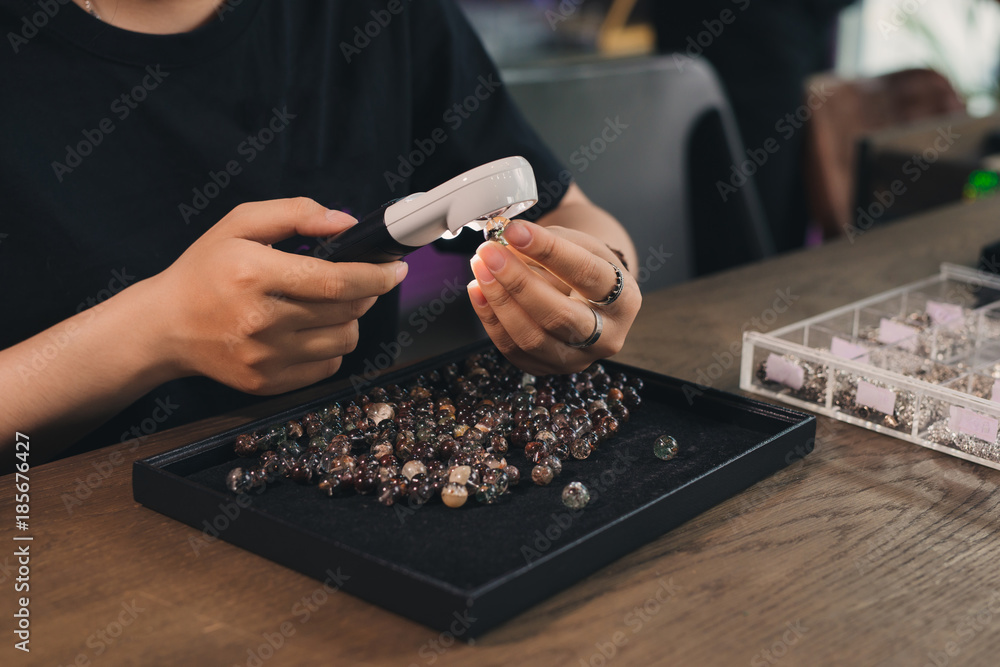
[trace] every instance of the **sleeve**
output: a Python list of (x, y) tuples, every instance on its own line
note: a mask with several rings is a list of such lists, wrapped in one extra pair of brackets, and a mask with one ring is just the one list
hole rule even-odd
[(414, 137), (430, 137), (436, 132), (445, 139), (425, 165), (413, 174), (413, 192), (429, 189), (462, 172), (490, 161), (514, 155), (524, 156), (532, 164), (540, 194), (540, 202), (524, 216), (533, 220), (558, 206), (571, 181), (570, 173), (552, 153), (525, 119), (503, 84), (498, 69), (486, 52), (474, 30), (453, 0), (418, 0), (411, 4), (411, 59), (414, 103), (412, 123)]

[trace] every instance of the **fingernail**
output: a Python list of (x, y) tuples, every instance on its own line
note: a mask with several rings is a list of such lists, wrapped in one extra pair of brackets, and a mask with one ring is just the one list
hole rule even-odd
[(493, 282), (495, 278), (481, 257), (477, 255), (472, 258), (471, 262), (472, 268), (478, 282), (482, 284), (488, 284)]
[(506, 262), (506, 258), (503, 251), (495, 244), (488, 243), (482, 245), (478, 250), (478, 255), (484, 262), (491, 272), (497, 272), (503, 269)]
[(337, 210), (331, 209), (326, 212), (325, 216), (328, 221), (343, 225), (345, 224), (351, 226), (357, 223), (357, 220), (348, 214)]
[(397, 284), (403, 280), (406, 276), (408, 272), (408, 264), (404, 262), (400, 262), (396, 269), (396, 278)]
[(470, 299), (473, 303), (475, 305), (479, 307), (485, 307), (488, 303), (481, 291), (477, 282), (474, 280), (468, 284), (467, 288)]
[(532, 237), (531, 231), (526, 224), (518, 222), (512, 222), (505, 228), (503, 236), (510, 244), (516, 247), (524, 247), (531, 243)]

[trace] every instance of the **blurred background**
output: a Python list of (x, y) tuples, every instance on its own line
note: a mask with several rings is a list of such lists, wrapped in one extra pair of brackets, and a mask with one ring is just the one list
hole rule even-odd
[[(640, 257), (658, 254), (664, 267), (650, 268), (644, 288), (658, 287), (777, 253), (842, 237), (852, 241), (865, 231), (941, 205), (993, 196), (1000, 180), (1000, 118), (996, 114), (1000, 52), (1000, 3), (992, 0), (708, 0), (688, 3), (641, 0), (460, 0), (461, 5), (501, 69), (523, 110), (584, 190), (623, 221), (636, 238)], [(604, 129), (617, 118), (618, 136)]]

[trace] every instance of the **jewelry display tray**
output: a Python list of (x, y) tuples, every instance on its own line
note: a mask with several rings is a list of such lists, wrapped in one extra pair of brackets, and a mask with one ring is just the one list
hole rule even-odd
[(865, 299), (768, 333), (745, 332), (741, 364), (741, 389), (752, 392), (1000, 470), (1000, 276), (944, 263), (938, 275)]
[[(329, 498), (314, 487), (281, 480), (262, 492), (235, 496), (224, 487), (227, 473), (241, 461), (233, 451), (235, 436), (276, 422), (295, 418), (324, 405), (356, 395), (346, 380), (332, 386), (329, 396), (133, 464), (133, 495), (137, 502), (175, 519), (219, 538), (321, 581), (330, 582), (333, 573), (342, 590), (401, 615), (466, 640), (483, 633), (808, 454), (813, 448), (816, 418), (782, 407), (694, 385), (674, 378), (612, 362), (602, 362), (610, 374), (619, 371), (643, 378), (642, 405), (632, 411), (632, 418), (585, 460), (566, 459), (561, 474), (547, 487), (533, 485), (522, 452), (512, 449), (507, 458), (522, 469), (522, 481), (496, 505), (483, 505), (472, 499), (460, 509), (450, 509), (438, 501), (411, 509), (406, 502), (389, 508), (378, 504), (372, 495)], [(398, 384), (487, 348), (480, 343), (381, 376), (371, 386)], [(576, 479), (589, 487), (593, 498), (583, 510), (569, 510), (560, 502), (563, 487)], [(655, 439), (666, 433), (680, 441), (677, 458), (661, 461), (652, 454)]]

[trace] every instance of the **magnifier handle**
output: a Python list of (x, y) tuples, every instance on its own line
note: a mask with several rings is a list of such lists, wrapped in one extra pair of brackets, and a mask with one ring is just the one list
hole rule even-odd
[(389, 233), (385, 223), (385, 212), (394, 202), (389, 202), (366, 216), (355, 225), (324, 243), (329, 253), (325, 258), (335, 262), (355, 262), (384, 263), (398, 260), (419, 248), (404, 245), (395, 240)]

